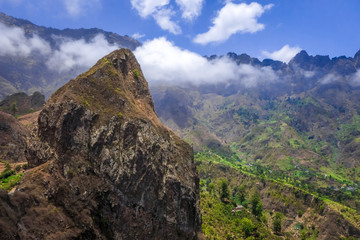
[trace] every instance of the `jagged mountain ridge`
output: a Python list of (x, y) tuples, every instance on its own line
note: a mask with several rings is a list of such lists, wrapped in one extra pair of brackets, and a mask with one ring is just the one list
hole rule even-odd
[[(279, 63), (274, 61), (269, 65), (278, 76), (278, 81), (263, 81), (253, 86), (246, 86), (240, 81), (230, 81), (225, 84), (184, 85), (182, 86), (170, 85), (151, 86), (156, 110), (162, 121), (192, 145), (196, 151), (213, 150), (237, 161), (252, 166), (258, 165), (273, 173), (293, 177), (293, 171), (298, 171), (302, 176), (300, 181), (313, 191), (317, 191), (326, 195), (333, 194), (332, 199), (347, 202), (351, 207), (359, 209), (358, 198), (360, 162), (359, 163), (360, 135), (360, 87), (354, 79), (359, 70), (359, 52), (352, 58), (341, 57), (330, 59), (325, 56), (310, 56), (303, 50), (295, 56), (288, 64), (282, 63), (282, 68), (278, 67)], [(261, 62), (244, 55), (228, 54), (231, 59), (241, 64), (263, 67), (271, 61), (265, 60)], [(331, 189), (338, 189), (345, 184), (351, 187), (348, 195)]]
[[(305, 70), (312, 70), (320, 68), (324, 68), (328, 71), (335, 71), (339, 70), (339, 65), (348, 65), (347, 73), (351, 73), (355, 72), (360, 66), (360, 50), (355, 54), (353, 58), (344, 56), (334, 57), (330, 59), (329, 55), (318, 55), (312, 56), (308, 54), (305, 50), (302, 50), (298, 53), (294, 57), (288, 64), (277, 60), (269, 59), (264, 59), (261, 61), (244, 53), (239, 55), (233, 52), (230, 52), (225, 55), (226, 56), (237, 63), (238, 65), (243, 64), (251, 64), (251, 65), (264, 67), (269, 66), (275, 70), (280, 70), (284, 69), (288, 67), (293, 69), (299, 67)], [(212, 55), (211, 57), (205, 56), (208, 60), (212, 60), (217, 59), (223, 57), (223, 56)]]
[[(56, 67), (50, 68), (47, 65), (49, 61), (48, 56), (35, 51), (32, 54), (24, 56), (18, 55), (0, 54), (0, 88), (2, 89), (0, 93), (0, 99), (8, 95), (18, 92), (24, 92), (28, 94), (39, 91), (49, 97), (55, 90), (63, 85), (70, 79), (85, 71), (89, 66), (74, 67), (60, 72)], [(141, 44), (138, 41), (126, 35), (122, 36), (114, 33), (95, 28), (89, 29), (66, 29), (62, 30), (44, 27), (36, 25), (26, 20), (14, 18), (5, 14), (0, 12), (0, 23), (12, 29), (22, 29), (24, 32), (25, 39), (29, 39), (35, 36), (47, 43), (48, 43), (52, 52), (59, 51), (64, 42), (84, 40), (85, 43), (91, 43), (96, 36), (100, 35), (104, 36), (105, 41), (110, 45), (116, 46), (120, 48), (124, 47), (133, 50)], [(39, 48), (41, 45), (37, 45)]]
[(138, 41), (126, 35), (121, 37), (119, 34), (105, 31), (101, 29), (96, 28), (86, 29), (82, 28), (78, 29), (70, 29), (68, 28), (60, 30), (60, 29), (46, 27), (37, 25), (27, 20), (12, 17), (0, 12), (0, 22), (8, 26), (15, 26), (24, 29), (26, 35), (29, 37), (35, 34), (39, 35), (41, 38), (45, 39), (50, 43), (52, 47), (56, 47), (57, 43), (52, 35), (65, 37), (73, 39), (84, 39), (88, 41), (99, 34), (103, 34), (110, 44), (116, 44), (120, 47), (125, 47), (133, 50), (140, 45)]
[(154, 112), (152, 99), (144, 77), (134, 55), (128, 50), (122, 49), (114, 52), (99, 60), (97, 64), (88, 71), (69, 82), (52, 95), (39, 115), (37, 127), (29, 140), (26, 152), (30, 169), (24, 175), (16, 191), (12, 195), (0, 190), (0, 216), (4, 220), (0, 222), (0, 227), (4, 232), (0, 235), (0, 239), (41, 239), (45, 238), (70, 239), (196, 239), (201, 230), (201, 220), (199, 209), (198, 175), (196, 171), (191, 147), (162, 125)]

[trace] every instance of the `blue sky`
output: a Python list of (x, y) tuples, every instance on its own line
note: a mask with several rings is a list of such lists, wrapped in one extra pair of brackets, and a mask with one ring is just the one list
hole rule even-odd
[[(180, 48), (195, 52), (201, 55), (224, 54), (228, 52), (247, 53), (252, 56), (261, 58), (278, 56), (280, 58), (302, 49), (313, 55), (319, 54), (333, 57), (342, 55), (353, 56), (360, 48), (360, 1), (356, 0), (271, 0), (248, 1), (212, 0), (99, 0), (0, 0), (0, 11), (16, 17), (27, 19), (39, 25), (58, 28), (88, 28), (95, 27), (125, 35), (138, 35), (141, 43), (161, 37), (164, 37)], [(285, 46), (289, 46), (276, 54), (272, 54)], [(212, 32), (208, 32), (210, 28), (214, 28)]]

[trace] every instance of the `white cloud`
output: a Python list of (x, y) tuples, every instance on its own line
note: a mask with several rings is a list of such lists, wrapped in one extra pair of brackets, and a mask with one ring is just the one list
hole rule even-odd
[(258, 23), (258, 19), (264, 12), (264, 11), (269, 9), (274, 5), (272, 4), (263, 6), (255, 2), (248, 4), (243, 3), (239, 4), (235, 4), (229, 1), (218, 13), (217, 17), (213, 21), (213, 25), (208, 32), (200, 34), (195, 37), (194, 42), (201, 44), (206, 44), (212, 42), (221, 42), (225, 41), (232, 35), (238, 33), (254, 33), (258, 31), (262, 30), (266, 27), (262, 24)]
[(340, 76), (336, 74), (331, 73), (326, 75), (318, 81), (322, 84), (327, 84), (332, 83), (338, 81), (342, 80), (341, 79), (341, 77)]
[(146, 36), (144, 35), (146, 34), (141, 34), (137, 32), (138, 33), (134, 33), (131, 37), (135, 39), (140, 39)]
[(132, 7), (136, 9), (141, 17), (144, 18), (151, 16), (155, 19), (156, 23), (160, 26), (161, 29), (168, 31), (174, 34), (179, 34), (181, 33), (181, 29), (178, 24), (171, 20), (171, 16), (175, 15), (175, 12), (171, 10), (170, 5), (169, 7), (170, 0), (131, 0)]
[(350, 84), (357, 87), (360, 86), (360, 69), (358, 69), (357, 72), (352, 75), (350, 79)]
[(51, 52), (50, 45), (44, 40), (39, 37), (40, 36), (34, 35), (29, 38), (26, 37), (24, 32), (21, 28), (15, 27), (8, 27), (1, 23), (0, 24), (0, 55), (3, 56), (18, 56), (25, 57), (29, 56), (32, 52), (38, 52), (41, 54), (48, 54)]
[(163, 7), (169, 4), (169, 0), (131, 0), (132, 7), (136, 9), (141, 17), (144, 18), (150, 15), (151, 15), (159, 10)]
[(189, 20), (192, 20), (199, 16), (201, 12), (204, 1), (205, 0), (176, 0), (176, 3), (179, 5), (182, 12), (182, 18)]
[(100, 5), (100, 0), (64, 0), (63, 2), (66, 10), (69, 15), (73, 17), (76, 17), (83, 14), (84, 12), (90, 8), (99, 7)]
[(227, 82), (232, 81), (239, 81), (248, 87), (254, 86), (263, 81), (275, 81), (277, 77), (270, 67), (263, 68), (259, 68), (249, 65), (239, 65), (225, 57), (210, 61), (196, 53), (178, 47), (163, 37), (146, 42), (135, 50), (134, 53), (139, 62), (146, 77), (150, 83), (163, 82), (169, 82), (173, 84), (190, 83), (194, 84)]
[(88, 68), (95, 64), (98, 59), (111, 52), (118, 48), (118, 46), (109, 44), (103, 35), (98, 35), (88, 42), (87, 43), (84, 39), (78, 40), (63, 39), (63, 41), (60, 45), (59, 50), (54, 51), (47, 62), (47, 66), (51, 69), (56, 71), (61, 72), (69, 71), (75, 68), (82, 68), (86, 70)]
[(166, 30), (176, 35), (181, 33), (181, 28), (174, 22), (170, 19), (173, 14), (174, 16), (174, 12), (169, 9), (160, 9), (162, 10), (158, 10), (153, 16), (159, 26), (164, 30)]
[(263, 51), (262, 54), (266, 57), (274, 60), (278, 60), (287, 63), (298, 53), (302, 50), (302, 49), (296, 46), (294, 47), (290, 47), (289, 45), (285, 45), (279, 50), (273, 52)]
[(61, 73), (75, 69), (83, 71), (95, 64), (97, 60), (119, 47), (108, 42), (103, 35), (98, 35), (89, 41), (87, 43), (84, 39), (74, 40), (58, 36), (54, 36), (54, 40), (58, 42), (58, 50), (52, 50), (49, 43), (45, 40), (36, 35), (29, 37), (27, 37), (22, 29), (17, 27), (8, 27), (1, 23), (0, 24), (0, 56), (10, 56), (27, 57), (35, 53), (41, 54), (46, 61), (46, 65), (50, 69)]

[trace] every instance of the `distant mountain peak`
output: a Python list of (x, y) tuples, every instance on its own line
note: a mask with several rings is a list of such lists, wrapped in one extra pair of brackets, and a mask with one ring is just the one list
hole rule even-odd
[(354, 59), (356, 68), (360, 68), (360, 50), (355, 54)]

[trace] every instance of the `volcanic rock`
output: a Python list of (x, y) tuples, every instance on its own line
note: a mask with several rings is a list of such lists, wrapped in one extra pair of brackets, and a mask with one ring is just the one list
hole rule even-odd
[(29, 135), (29, 131), (22, 125), (11, 115), (0, 111), (0, 159), (5, 161), (14, 163), (17, 162), (22, 162), (26, 161), (25, 155), (26, 143), (26, 139)]
[(12, 195), (0, 191), (0, 229), (7, 229), (0, 239), (195, 239), (201, 230), (201, 221), (199, 207), (198, 177), (195, 167), (192, 148), (160, 123), (154, 110), (153, 102), (146, 81), (134, 56), (130, 50), (120, 49), (101, 59), (87, 72), (70, 81), (51, 96), (38, 118), (38, 126), (27, 152), (29, 164), (32, 168), (24, 174), (21, 183)]

